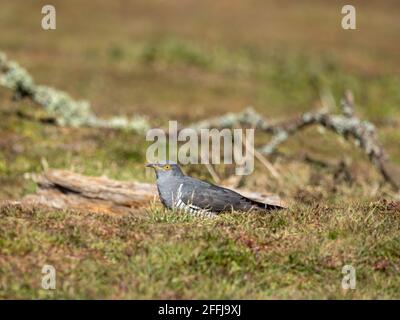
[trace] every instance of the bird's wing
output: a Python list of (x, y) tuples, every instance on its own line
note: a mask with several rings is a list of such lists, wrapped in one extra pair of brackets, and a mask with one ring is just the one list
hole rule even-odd
[(269, 205), (258, 202), (247, 198), (232, 190), (217, 186), (201, 180), (191, 178), (184, 181), (185, 187), (182, 187), (182, 191), (180, 197), (181, 201), (190, 206), (197, 208), (218, 212), (234, 210), (247, 211), (255, 208), (268, 210), (271, 209), (277, 209)]

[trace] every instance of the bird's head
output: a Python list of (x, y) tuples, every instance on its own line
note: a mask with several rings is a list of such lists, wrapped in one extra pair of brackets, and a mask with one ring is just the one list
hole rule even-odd
[(147, 164), (146, 167), (154, 168), (157, 178), (161, 177), (174, 176), (179, 176), (183, 175), (183, 174), (180, 168), (176, 163), (168, 162), (164, 162), (160, 163), (155, 163)]

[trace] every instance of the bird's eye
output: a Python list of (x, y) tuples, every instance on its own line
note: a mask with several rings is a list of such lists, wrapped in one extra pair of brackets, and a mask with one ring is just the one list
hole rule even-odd
[(166, 165), (165, 164), (164, 169), (169, 170), (171, 168), (170, 165)]

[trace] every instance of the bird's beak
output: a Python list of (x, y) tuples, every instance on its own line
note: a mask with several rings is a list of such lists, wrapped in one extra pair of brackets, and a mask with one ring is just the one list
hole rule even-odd
[(156, 164), (148, 163), (150, 164), (146, 164), (146, 167), (151, 168), (155, 168), (156, 166)]

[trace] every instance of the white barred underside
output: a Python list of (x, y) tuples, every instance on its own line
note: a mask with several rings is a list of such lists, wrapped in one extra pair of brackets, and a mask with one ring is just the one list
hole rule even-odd
[(183, 184), (180, 184), (175, 198), (173, 202), (174, 204), (174, 209), (175, 209), (194, 215), (206, 217), (211, 217), (215, 216), (215, 213), (207, 209), (204, 209), (189, 203), (187, 205), (182, 199), (182, 190)]

